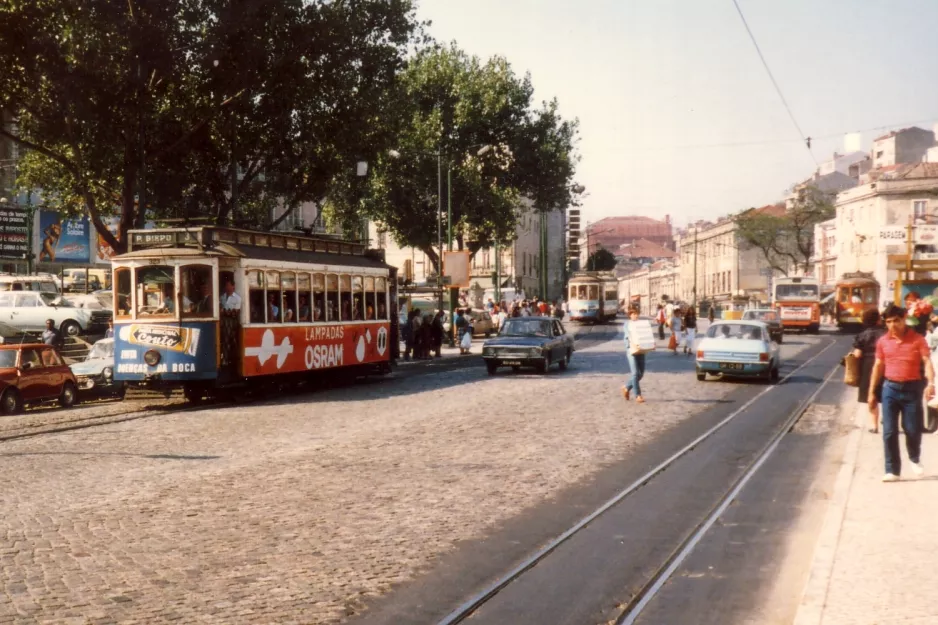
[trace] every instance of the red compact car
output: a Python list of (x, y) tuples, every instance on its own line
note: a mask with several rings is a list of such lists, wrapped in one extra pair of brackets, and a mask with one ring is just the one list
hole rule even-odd
[(54, 347), (42, 344), (20, 344), (18, 345), (0, 345), (0, 412), (9, 415), (19, 413), (25, 405), (34, 404), (50, 401), (58, 401), (61, 406), (67, 408), (75, 404), (77, 397), (77, 383), (74, 375)]

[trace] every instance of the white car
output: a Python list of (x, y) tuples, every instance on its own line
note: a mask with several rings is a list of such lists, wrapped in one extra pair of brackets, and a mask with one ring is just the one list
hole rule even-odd
[(696, 374), (698, 380), (705, 381), (707, 374), (738, 377), (759, 377), (771, 383), (778, 382), (781, 363), (780, 346), (771, 339), (767, 325), (760, 321), (738, 320), (740, 321), (717, 321), (710, 326), (704, 338), (698, 341), (696, 356)]
[(46, 319), (53, 319), (64, 336), (77, 336), (81, 334), (103, 334), (108, 328), (112, 315), (110, 311), (76, 308), (57, 294), (43, 292), (23, 291), (0, 292), (0, 321), (8, 324), (19, 330), (38, 332), (44, 331)]

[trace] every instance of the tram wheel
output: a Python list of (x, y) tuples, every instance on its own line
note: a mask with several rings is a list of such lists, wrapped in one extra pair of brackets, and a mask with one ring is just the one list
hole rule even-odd
[(200, 403), (204, 401), (206, 397), (205, 387), (203, 385), (195, 384), (188, 384), (183, 387), (184, 398), (191, 403)]

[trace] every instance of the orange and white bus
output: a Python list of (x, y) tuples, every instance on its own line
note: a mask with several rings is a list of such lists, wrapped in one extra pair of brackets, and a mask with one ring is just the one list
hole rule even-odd
[(808, 277), (789, 277), (775, 279), (773, 290), (773, 306), (779, 313), (784, 331), (799, 329), (812, 333), (818, 333), (820, 326), (820, 285), (816, 279)]

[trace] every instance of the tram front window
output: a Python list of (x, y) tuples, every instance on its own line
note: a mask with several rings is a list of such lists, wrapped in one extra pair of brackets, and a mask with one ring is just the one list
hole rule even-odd
[(215, 290), (213, 286), (212, 268), (204, 265), (192, 265), (182, 267), (180, 273), (183, 307), (181, 313), (183, 318), (197, 318), (212, 317), (214, 310)]
[(138, 316), (174, 316), (176, 312), (176, 300), (174, 270), (173, 266), (148, 266), (137, 269), (135, 274), (136, 310)]
[(578, 285), (577, 300), (588, 300), (587, 286), (585, 285)]
[(131, 295), (132, 291), (131, 284), (131, 270), (128, 268), (120, 268), (115, 271), (115, 283), (116, 287), (114, 290), (116, 297), (114, 313), (117, 318), (129, 317), (131, 313)]
[(599, 300), (599, 287), (596, 285), (590, 285), (588, 291), (588, 300)]

